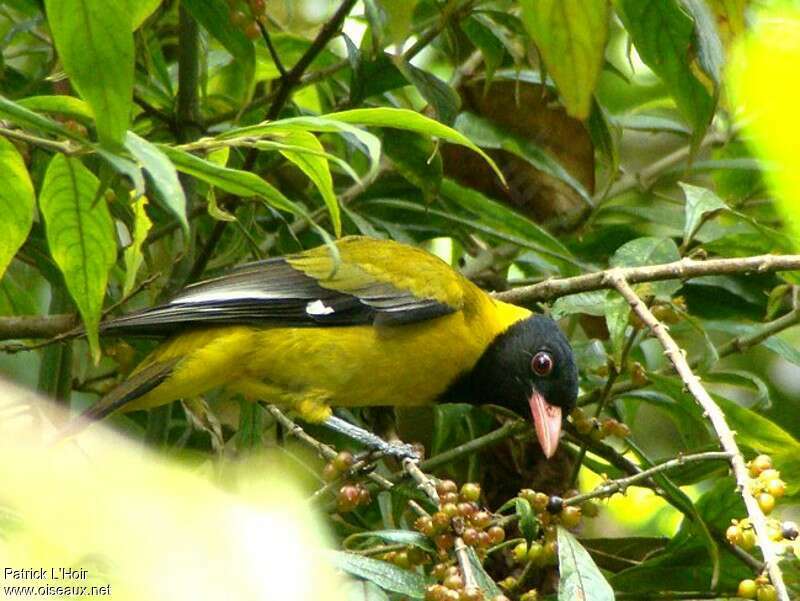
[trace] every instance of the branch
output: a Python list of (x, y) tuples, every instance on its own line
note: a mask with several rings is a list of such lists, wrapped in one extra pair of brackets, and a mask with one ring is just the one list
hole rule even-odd
[(617, 273), (627, 282), (632, 284), (636, 283), (677, 279), (687, 279), (709, 275), (719, 275), (754, 272), (763, 273), (782, 271), (800, 270), (800, 255), (761, 255), (739, 258), (710, 259), (705, 261), (686, 258), (670, 263), (649, 266), (624, 268), (595, 272), (567, 278), (549, 279), (533, 285), (521, 287), (493, 295), (497, 299), (514, 304), (529, 304), (536, 301), (553, 300), (560, 297), (581, 292), (593, 291), (611, 287), (608, 277), (611, 272)]
[(734, 434), (726, 422), (724, 414), (694, 374), (686, 359), (684, 352), (669, 334), (666, 327), (658, 321), (642, 300), (637, 295), (626, 280), (624, 270), (618, 269), (607, 273), (605, 282), (615, 288), (626, 300), (637, 315), (649, 328), (657, 338), (689, 391), (708, 416), (724, 450), (729, 454), (734, 476), (761, 549), (770, 579), (781, 601), (790, 601), (779, 564), (779, 560), (770, 541), (766, 518), (750, 489), (748, 471), (743, 457), (734, 438)]
[(300, 82), (305, 71), (333, 37), (338, 33), (343, 22), (355, 4), (357, 0), (344, 0), (333, 16), (322, 28), (310, 46), (290, 71), (280, 78), (279, 88), (266, 115), (267, 120), (273, 120), (278, 117), (296, 85)]
[(42, 316), (13, 316), (0, 318), (0, 340), (35, 338), (50, 338), (56, 336), (72, 329), (78, 324), (77, 316), (73, 314), (57, 314)]
[(592, 491), (564, 499), (563, 506), (579, 505), (588, 500), (600, 497), (608, 497), (618, 492), (623, 492), (630, 486), (661, 472), (665, 472), (682, 466), (688, 463), (716, 460), (730, 460), (732, 456), (729, 452), (704, 452), (688, 455), (682, 455), (632, 475), (607, 482), (599, 486)]

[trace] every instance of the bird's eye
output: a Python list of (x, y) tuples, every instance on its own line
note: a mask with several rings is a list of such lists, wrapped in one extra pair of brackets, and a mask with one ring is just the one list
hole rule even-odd
[(531, 361), (531, 367), (534, 373), (540, 376), (547, 376), (552, 372), (554, 365), (554, 361), (552, 357), (549, 353), (543, 351), (536, 354)]

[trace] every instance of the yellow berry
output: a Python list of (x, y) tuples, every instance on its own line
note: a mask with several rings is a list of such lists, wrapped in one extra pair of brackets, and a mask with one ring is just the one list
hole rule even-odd
[(758, 588), (757, 595), (756, 594), (757, 601), (777, 601), (777, 592), (773, 585), (768, 584)]
[(527, 559), (528, 555), (528, 548), (526, 543), (522, 542), (515, 546), (512, 552), (513, 557), (518, 563), (522, 563)]
[(755, 598), (757, 590), (757, 586), (754, 580), (750, 579), (745, 579), (740, 582), (738, 587), (737, 596), (747, 599), (751, 599)]
[(757, 498), (758, 503), (762, 511), (767, 515), (771, 513), (775, 506), (775, 497), (768, 493), (760, 493)]
[(785, 485), (784, 481), (778, 478), (776, 478), (768, 481), (765, 487), (765, 492), (770, 494), (777, 499), (783, 497), (785, 493)]

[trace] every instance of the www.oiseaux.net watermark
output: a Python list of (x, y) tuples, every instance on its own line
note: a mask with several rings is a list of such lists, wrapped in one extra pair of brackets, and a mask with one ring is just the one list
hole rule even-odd
[(91, 576), (86, 568), (64, 567), (4, 567), (2, 572), (4, 581), (2, 590), (5, 597), (70, 597), (111, 596), (111, 584), (89, 584)]

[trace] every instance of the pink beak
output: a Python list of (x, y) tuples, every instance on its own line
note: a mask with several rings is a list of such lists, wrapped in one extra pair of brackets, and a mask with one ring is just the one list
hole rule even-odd
[(544, 454), (548, 459), (552, 457), (555, 452), (558, 445), (561, 430), (562, 416), (562, 411), (560, 407), (548, 403), (545, 399), (538, 391), (534, 390), (529, 400), (531, 412), (538, 440)]

